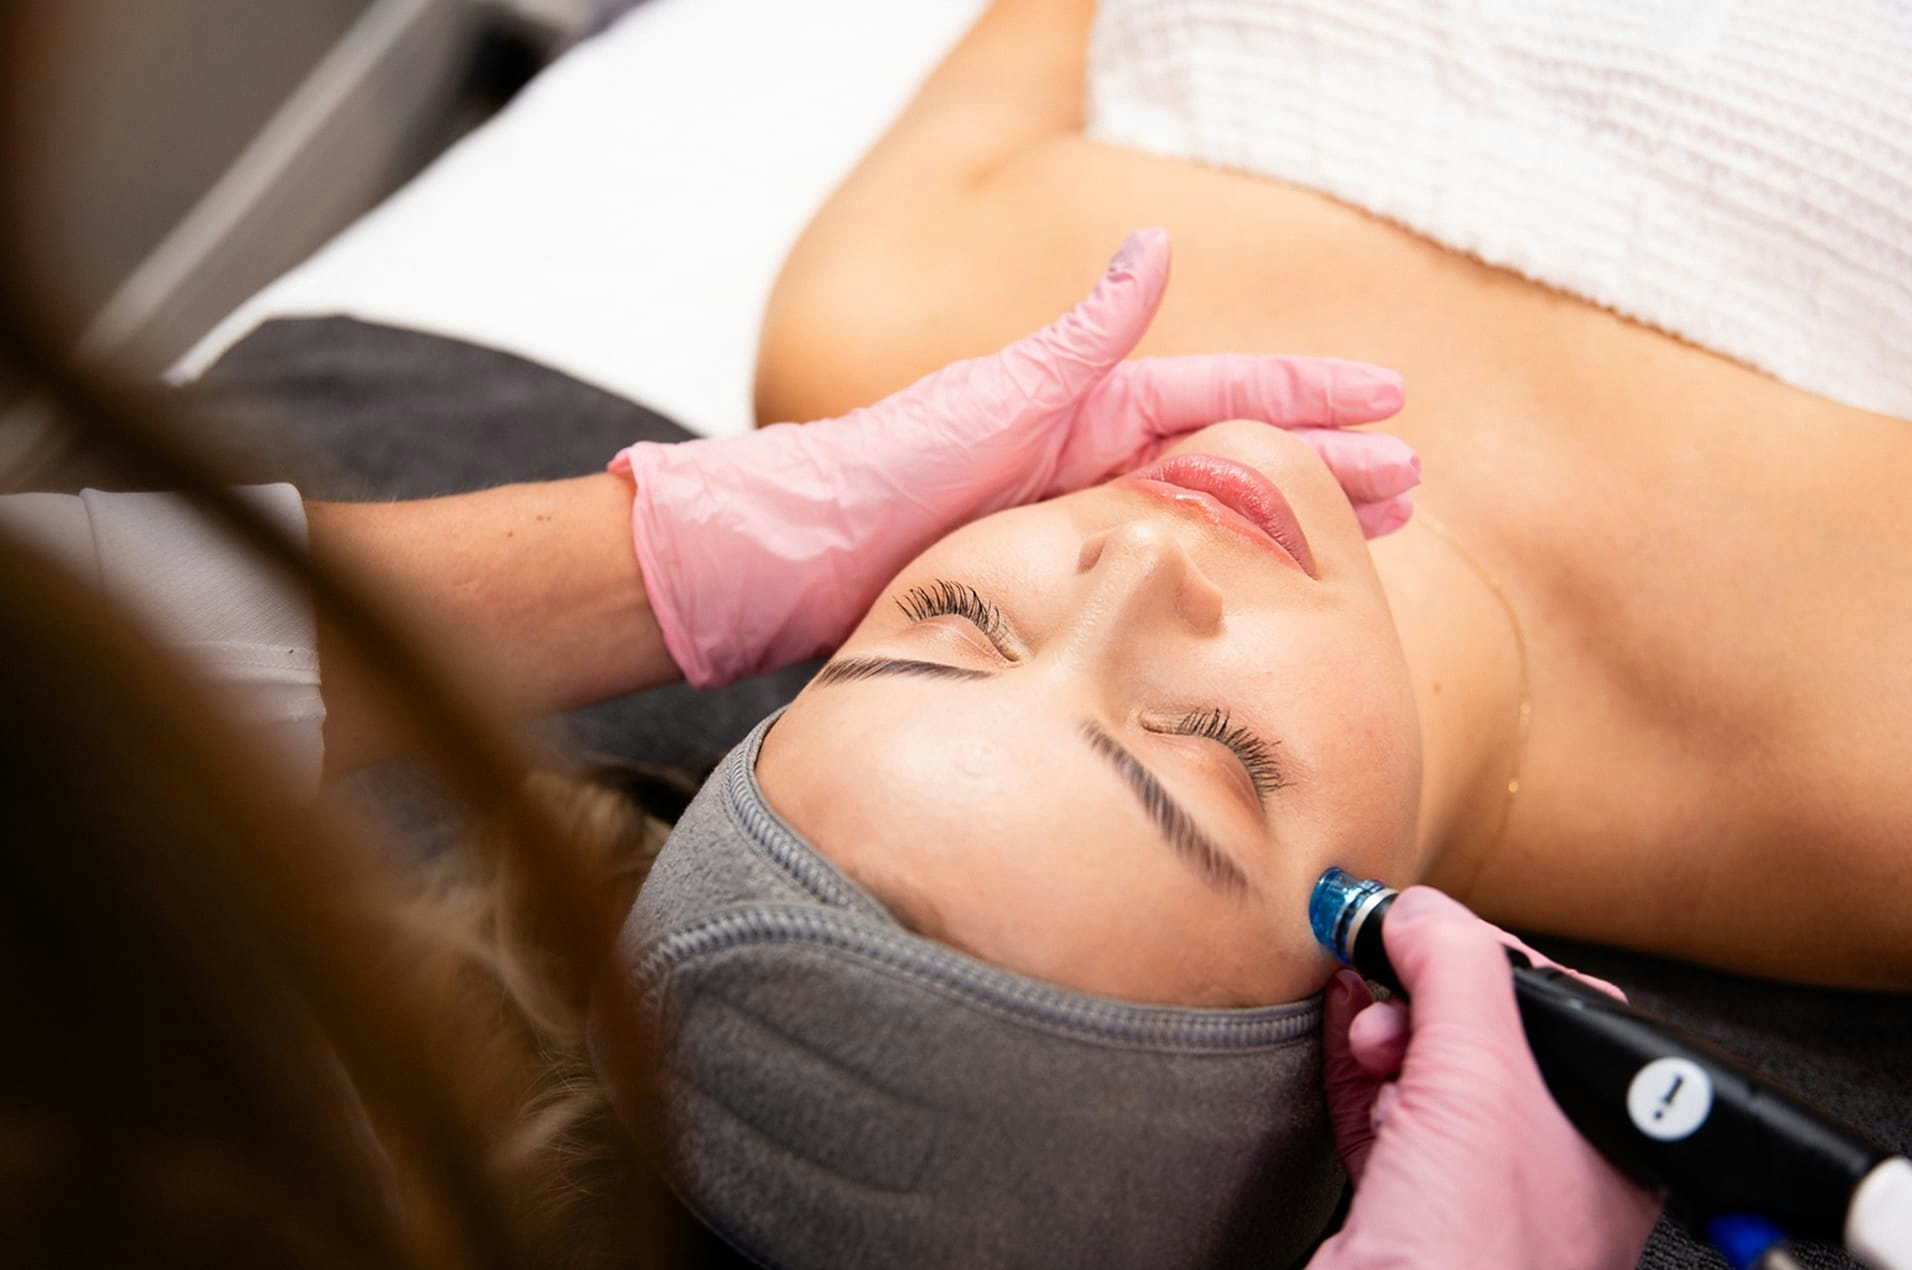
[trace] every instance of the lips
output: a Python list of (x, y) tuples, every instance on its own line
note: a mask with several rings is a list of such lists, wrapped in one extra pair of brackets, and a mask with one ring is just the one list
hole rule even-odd
[(1317, 566), (1296, 514), (1278, 488), (1263, 474), (1234, 460), (1206, 454), (1182, 454), (1163, 459), (1123, 479), (1141, 492), (1196, 512), (1216, 527), (1249, 537), (1261, 546), (1274, 546), (1276, 555), (1295, 565), (1312, 578), (1319, 578)]

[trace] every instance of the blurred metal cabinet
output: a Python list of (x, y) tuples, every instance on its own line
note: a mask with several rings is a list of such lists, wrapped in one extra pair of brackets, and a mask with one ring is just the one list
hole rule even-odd
[[(474, 91), (474, 75), (507, 48), (521, 61), (548, 57), (629, 0), (28, 0), (30, 49), (28, 83), (15, 78), (8, 92), (33, 94), (15, 117), (33, 125), (25, 142), (10, 136), (9, 175), (30, 242), (35, 289), (51, 298), (50, 319), (90, 355), (128, 357), (147, 370), (165, 365), (245, 298), (315, 249), (412, 175), (495, 102)], [(505, 69), (528, 75), (533, 64)]]

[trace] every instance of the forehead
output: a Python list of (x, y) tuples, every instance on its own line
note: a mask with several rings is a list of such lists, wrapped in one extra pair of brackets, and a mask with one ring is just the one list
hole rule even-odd
[(1205, 799), (1204, 788), (1164, 765), (1165, 779), (1244, 866), (1255, 884), (1250, 894), (1220, 892), (1171, 848), (1115, 771), (1086, 742), (1073, 712), (1005, 677), (985, 682), (877, 679), (809, 689), (770, 730), (759, 759), (758, 776), (768, 801), (794, 828), (918, 931), (1018, 973), (1117, 998), (1186, 1004), (1259, 1004), (1296, 999), (1315, 990), (1327, 972), (1306, 925), (1306, 898), (1316, 878), (1330, 863), (1370, 874), (1384, 872), (1394, 844), (1340, 816), (1338, 797), (1292, 802), (1277, 809), (1272, 829)]
[[(1269, 924), (1266, 904), (1221, 897), (1172, 853), (1069, 721), (1032, 708), (1017, 709), (999, 684), (950, 684), (871, 681), (813, 692), (790, 708), (766, 737), (757, 771), (767, 799), (804, 836), (913, 924), (979, 958), (1054, 983), (1136, 999), (1191, 1001), (1185, 972), (1196, 966), (1205, 982), (1242, 977), (1271, 954), (1257, 932)], [(1296, 904), (1297, 924), (1305, 927), (1305, 908)]]
[[(904, 856), (929, 871), (947, 866), (960, 874), (985, 863), (1000, 876), (1034, 876), (1093, 862), (1112, 842), (1146, 830), (1146, 823), (1123, 799), (1118, 779), (1083, 740), (1074, 714), (1024, 691), (1009, 676), (987, 681), (928, 681), (900, 678), (809, 688), (767, 735), (757, 771), (769, 798), (786, 816), (825, 831), (831, 854), (845, 859), (870, 854), (873, 869)], [(1152, 864), (1167, 851), (1135, 854)]]

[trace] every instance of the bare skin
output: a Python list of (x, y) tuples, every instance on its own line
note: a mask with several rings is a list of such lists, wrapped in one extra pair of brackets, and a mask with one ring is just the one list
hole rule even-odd
[[(1181, 437), (1169, 452), (1236, 461), (1269, 477), (1293, 512), (1312, 565), (1306, 570), (1268, 535), (1234, 530), (1147, 482), (1125, 480), (985, 518), (949, 535), (914, 560), (765, 738), (756, 773), (773, 808), (915, 929), (997, 965), (1075, 989), (1144, 1002), (1230, 1006), (1292, 1001), (1316, 991), (1334, 969), (1307, 927), (1305, 897), (1328, 865), (1394, 878), (1418, 875), (1414, 831), (1423, 768), (1410, 671), (1377, 570), (1344, 492), (1308, 445), (1276, 428), (1238, 420)], [(1154, 793), (1137, 794), (1143, 770)]]
[[(560, 481), (514, 485), (445, 498), (396, 503), (309, 504), (310, 547), (316, 560), (355, 575), (412, 637), (470, 686), (475, 700), (493, 703), (516, 719), (540, 716), (675, 681), (682, 675), (670, 657), (651, 611), (631, 541), (631, 480), (625, 475), (604, 473)], [(350, 641), (322, 620), (318, 634), (325, 702), (325, 771), (334, 776), (414, 747), (384, 685), (360, 664)]]
[(1912, 425), (1830, 402), (1445, 249), (1304, 189), (1096, 145), (1080, 136), (1084, 46), (1093, 6), (1080, 0), (1001, 0), (813, 224), (787, 265), (767, 319), (758, 373), (761, 418), (822, 418), (876, 398), (953, 359), (993, 349), (1065, 308), (1123, 234), (1140, 225), (1166, 225), (1177, 243), (1176, 277), (1143, 354), (1232, 350), (1353, 356), (1401, 370), (1409, 406), (1390, 426), (1422, 452), (1427, 478), (1418, 501), (1495, 580), (1519, 615), (1531, 666), (1532, 720), (1505, 835), (1497, 837), (1518, 709), (1517, 660), (1506, 617), (1479, 576), (1422, 522), (1373, 548), (1414, 677), (1427, 766), (1419, 832), (1428, 877), (1497, 921), (1785, 978), (1866, 986), (1912, 986), (1912, 655)]

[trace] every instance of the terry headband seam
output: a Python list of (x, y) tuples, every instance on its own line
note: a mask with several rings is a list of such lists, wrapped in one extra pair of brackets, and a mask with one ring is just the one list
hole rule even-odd
[(723, 792), (725, 807), (754, 851), (765, 857), (799, 887), (823, 903), (855, 909), (887, 921), (894, 920), (873, 898), (816, 860), (794, 832), (771, 813), (756, 784), (754, 770), (763, 739), (783, 710), (778, 711), (758, 724), (741, 745), (741, 761), (728, 765)]
[(643, 983), (660, 986), (685, 963), (748, 945), (771, 941), (805, 945), (864, 959), (925, 986), (1010, 1019), (1083, 1039), (1172, 1052), (1228, 1052), (1275, 1047), (1310, 1038), (1319, 1022), (1319, 1004), (1313, 1001), (1243, 1013), (1223, 1013), (1102, 1001), (1058, 990), (979, 965), (937, 955), (941, 949), (917, 947), (912, 941), (803, 907), (754, 906), (709, 914), (657, 940), (641, 956), (638, 972)]

